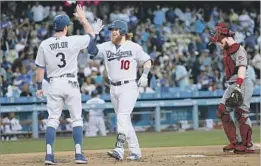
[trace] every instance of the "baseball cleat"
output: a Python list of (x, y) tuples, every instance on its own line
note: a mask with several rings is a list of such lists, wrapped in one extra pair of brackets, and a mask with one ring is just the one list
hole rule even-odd
[(75, 154), (75, 160), (76, 164), (87, 164), (88, 162), (87, 158), (82, 154)]
[(136, 161), (141, 159), (142, 158), (138, 155), (133, 153), (131, 154), (127, 157), (127, 160)]
[(118, 160), (121, 161), (123, 160), (123, 156), (118, 152), (114, 150), (108, 152), (107, 153), (109, 156)]
[(234, 144), (230, 143), (224, 147), (223, 148), (223, 152), (229, 152), (234, 150), (235, 146)]
[(237, 154), (244, 154), (251, 153), (255, 153), (255, 150), (253, 146), (251, 147), (247, 147), (243, 145), (237, 145), (235, 148), (234, 153)]
[(57, 163), (54, 159), (54, 155), (50, 154), (46, 154), (44, 163), (46, 164), (44, 165), (56, 165)]

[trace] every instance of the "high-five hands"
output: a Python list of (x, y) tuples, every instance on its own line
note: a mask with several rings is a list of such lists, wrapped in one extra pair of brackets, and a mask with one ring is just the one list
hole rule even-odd
[(76, 12), (72, 14), (81, 22), (85, 22), (83, 21), (86, 20), (85, 13), (82, 6), (78, 4), (76, 7)]
[(102, 20), (101, 19), (97, 19), (97, 21), (94, 21), (96, 22), (92, 24), (93, 32), (94, 30), (95, 35), (98, 35), (101, 30), (103, 29), (104, 25), (102, 24)]

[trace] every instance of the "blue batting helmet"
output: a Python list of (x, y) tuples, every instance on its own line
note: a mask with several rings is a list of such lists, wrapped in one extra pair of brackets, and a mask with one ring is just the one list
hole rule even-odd
[(113, 21), (113, 23), (109, 26), (109, 30), (115, 29), (119, 29), (120, 31), (120, 35), (124, 35), (128, 33), (128, 26), (126, 22), (124, 21), (118, 20), (117, 20)]
[(70, 22), (70, 19), (68, 15), (58, 15), (54, 18), (53, 22), (54, 30), (58, 31), (62, 31), (65, 27), (66, 26), (71, 25), (69, 24), (73, 24)]

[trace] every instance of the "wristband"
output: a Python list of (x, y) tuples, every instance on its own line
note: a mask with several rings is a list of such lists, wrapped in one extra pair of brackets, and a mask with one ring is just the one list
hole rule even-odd
[(240, 86), (241, 86), (244, 80), (243, 78), (238, 77), (236, 80), (236, 84)]
[(36, 84), (37, 90), (41, 90), (42, 88), (42, 82), (37, 82)]

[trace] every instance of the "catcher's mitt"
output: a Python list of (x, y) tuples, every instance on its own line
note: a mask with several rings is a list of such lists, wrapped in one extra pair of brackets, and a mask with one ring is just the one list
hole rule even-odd
[(243, 101), (243, 98), (240, 88), (236, 87), (235, 88), (228, 99), (226, 100), (225, 105), (228, 107), (237, 107), (241, 105), (242, 105)]

